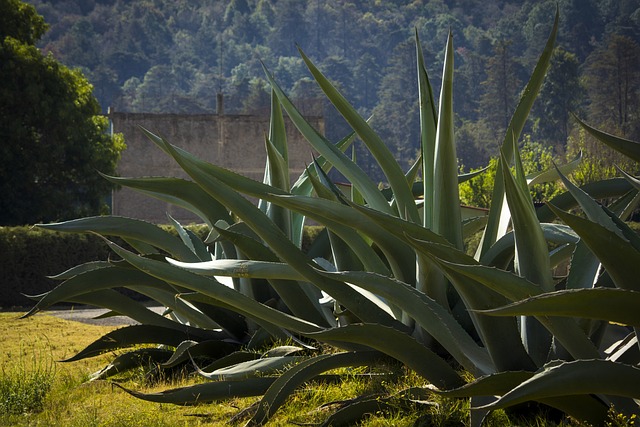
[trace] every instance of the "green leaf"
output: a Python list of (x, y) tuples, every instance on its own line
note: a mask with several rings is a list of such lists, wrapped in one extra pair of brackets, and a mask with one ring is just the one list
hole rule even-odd
[(315, 129), (305, 120), (303, 116), (283, 92), (265, 67), (265, 74), (270, 84), (277, 95), (280, 102), (294, 124), (312, 146), (316, 150), (354, 185), (358, 188), (370, 205), (389, 213), (393, 213), (389, 205), (378, 189), (375, 183), (337, 147), (332, 144), (328, 141)]
[(433, 224), (434, 188), (434, 173), (437, 124), (437, 114), (432, 87), (430, 84), (417, 29), (416, 30), (416, 45), (418, 76), (418, 87), (420, 111), (421, 147), (424, 204), (423, 225), (428, 228), (432, 228)]
[(146, 243), (168, 252), (175, 258), (187, 261), (197, 261), (197, 256), (177, 238), (161, 228), (155, 225), (145, 221), (123, 217), (109, 216), (101, 216), (99, 217), (90, 217), (58, 223), (46, 224), (37, 224), (38, 227), (46, 229), (64, 232), (86, 233), (92, 232), (104, 235), (116, 236), (138, 240)]
[[(624, 178), (614, 178), (590, 183), (579, 187), (591, 197), (596, 200), (612, 198), (622, 196), (633, 190), (633, 186)], [(549, 202), (537, 209), (537, 214), (539, 221), (543, 223), (547, 222), (551, 222), (557, 217), (547, 205), (552, 204), (558, 208), (567, 211), (577, 206), (577, 202), (569, 192), (565, 192), (555, 197)]]
[(527, 401), (572, 395), (599, 394), (606, 394), (636, 398), (640, 397), (640, 390), (638, 386), (640, 382), (640, 368), (633, 366), (602, 360), (579, 360), (566, 362), (553, 362), (545, 366), (543, 370), (504, 395), (488, 407), (495, 409), (503, 408)]
[(127, 352), (116, 357), (106, 366), (102, 369), (90, 375), (90, 381), (104, 379), (122, 372), (142, 366), (149, 363), (156, 365), (164, 362), (171, 357), (172, 352), (166, 349), (150, 348), (145, 348)]
[(563, 316), (605, 320), (611, 322), (634, 326), (640, 326), (640, 292), (613, 288), (592, 288), (590, 289), (575, 289), (551, 292), (536, 296), (495, 309), (479, 311), (486, 314), (500, 316), (519, 315), (526, 315)]
[[(516, 167), (516, 177), (514, 178), (508, 168), (503, 168), (503, 179), (505, 186), (506, 197), (513, 224), (516, 253), (515, 269), (518, 274), (539, 285), (543, 291), (551, 291), (553, 287), (547, 244), (536, 216), (534, 206), (526, 182), (520, 157), (516, 146), (513, 150)], [(507, 164), (507, 159), (503, 150), (501, 157), (502, 163)]]
[(592, 127), (574, 115), (573, 116), (576, 121), (590, 134), (598, 140), (635, 161), (640, 163), (640, 143), (615, 136)]
[[(506, 158), (510, 159), (513, 155), (513, 141), (518, 141), (527, 119), (530, 111), (543, 83), (553, 52), (558, 28), (559, 14), (557, 9), (553, 27), (544, 49), (524, 90), (506, 131), (504, 140), (501, 148), (504, 152)], [(484, 254), (507, 230), (508, 221), (502, 213), (504, 200), (504, 185), (502, 169), (509, 166), (499, 161), (497, 167), (496, 177), (493, 192), (488, 224), (485, 230), (480, 249), (480, 255)]]
[(90, 357), (94, 357), (107, 351), (142, 344), (162, 344), (174, 347), (178, 347), (181, 342), (192, 339), (212, 339), (216, 337), (221, 338), (220, 334), (216, 334), (211, 331), (199, 331), (194, 328), (182, 331), (165, 327), (150, 325), (132, 325), (112, 331), (90, 344), (78, 353), (72, 357), (64, 360), (64, 362), (68, 362), (75, 361)]
[(142, 400), (160, 403), (168, 403), (182, 405), (194, 405), (200, 403), (205, 403), (239, 397), (249, 397), (263, 395), (276, 379), (272, 377), (262, 377), (260, 378), (251, 378), (240, 381), (219, 381), (211, 382), (173, 389), (155, 393), (143, 393), (128, 389), (116, 383), (113, 384), (133, 396)]
[(102, 175), (105, 178), (117, 185), (128, 187), (158, 199), (181, 207), (197, 215), (206, 223), (210, 226), (219, 220), (232, 221), (228, 212), (225, 207), (216, 200), (210, 196), (195, 183), (180, 178), (164, 177), (151, 177), (133, 178), (117, 177)]
[(315, 333), (306, 334), (310, 337), (340, 345), (340, 343), (361, 344), (386, 354), (398, 360), (440, 388), (446, 389), (460, 386), (464, 382), (458, 374), (446, 361), (409, 335), (396, 329), (376, 324), (352, 324), (346, 326), (330, 329)]
[[(305, 54), (299, 49), (300, 55), (320, 87), (328, 98), (362, 140), (376, 160), (386, 177), (392, 190), (401, 217), (405, 217), (414, 222), (420, 222), (416, 205), (405, 175), (389, 149), (369, 125), (329, 81), (317, 68)], [(367, 194), (363, 192), (366, 200), (378, 209), (385, 211), (369, 200)]]
[[(372, 303), (366, 299), (359, 298), (350, 287), (346, 286), (342, 283), (331, 281), (317, 274), (310, 264), (312, 261), (303, 253), (256, 207), (245, 198), (219, 180), (208, 172), (210, 165), (180, 151), (159, 138), (158, 143), (164, 144), (164, 148), (175, 158), (187, 173), (211, 195), (217, 198), (241, 219), (249, 225), (282, 260), (290, 264), (304, 275), (307, 280), (338, 300), (355, 315), (364, 321), (387, 324), (399, 324), (394, 319), (390, 318), (386, 312), (380, 310)], [(310, 300), (302, 288), (294, 286), (278, 290), (287, 305), (295, 314), (321, 325), (327, 323), (321, 308), (316, 301)]]
[(248, 424), (258, 426), (263, 425), (268, 422), (275, 412), (284, 402), (287, 397), (298, 387), (304, 383), (326, 371), (344, 366), (353, 367), (374, 364), (382, 358), (378, 352), (364, 351), (352, 352), (320, 355), (302, 362), (290, 369), (278, 378), (266, 392), (259, 404), (256, 412)]
[(448, 38), (445, 55), (442, 84), (440, 95), (438, 120), (434, 158), (433, 177), (433, 231), (447, 239), (452, 245), (459, 249), (463, 249), (460, 202), (458, 187), (458, 169), (454, 135), (453, 92), (453, 37), (450, 31)]
[[(453, 272), (468, 277), (489, 288), (505, 296), (512, 301), (520, 300), (543, 293), (540, 287), (513, 273), (482, 265), (460, 264), (446, 261), (441, 258), (436, 258), (437, 263), (449, 273)], [(599, 353), (591, 342), (573, 319), (541, 316), (537, 318), (566, 349), (576, 358), (589, 358), (598, 357)], [(478, 306), (470, 306), (469, 308), (478, 309)], [(495, 305), (486, 309), (498, 307)]]
[[(536, 216), (534, 207), (524, 174), (523, 168), (517, 147), (514, 140), (513, 149), (516, 177), (513, 177), (509, 168), (502, 168), (506, 197), (513, 225), (515, 244), (515, 260), (514, 265), (516, 273), (534, 283), (538, 284), (542, 290), (547, 292), (554, 289), (548, 250), (544, 236)], [(528, 317), (520, 318), (522, 339), (527, 351), (536, 364), (540, 366), (546, 362), (551, 346), (552, 337), (549, 333), (536, 319)], [(501, 155), (501, 160), (504, 165), (509, 164), (503, 149)]]
[(551, 182), (560, 179), (560, 175), (556, 172), (560, 171), (563, 175), (568, 175), (578, 167), (582, 160), (582, 151), (570, 162), (556, 167), (555, 166), (543, 171), (527, 176), (527, 183), (529, 187), (547, 182)]
[(337, 276), (342, 280), (360, 287), (384, 298), (389, 302), (399, 307), (410, 316), (426, 331), (434, 338), (466, 369), (476, 376), (493, 372), (495, 368), (486, 350), (480, 347), (451, 314), (448, 310), (421, 292), (407, 284), (391, 278), (367, 272), (353, 272), (322, 273), (331, 276)]
[(302, 332), (307, 331), (316, 331), (321, 328), (311, 322), (288, 315), (258, 302), (234, 290), (229, 288), (210, 278), (195, 274), (169, 264), (138, 256), (117, 246), (111, 242), (107, 242), (112, 249), (119, 255), (137, 268), (153, 276), (166, 281), (203, 294), (218, 300), (231, 307), (236, 311), (250, 317), (257, 318), (284, 328)]
[(640, 273), (640, 252), (633, 247), (629, 241), (599, 224), (563, 211), (550, 204), (550, 209), (564, 222), (574, 230), (597, 257), (605, 268), (618, 288), (640, 291), (640, 285), (637, 279)]
[(287, 369), (290, 366), (299, 362), (304, 359), (299, 356), (275, 356), (273, 357), (266, 357), (254, 360), (245, 361), (234, 365), (217, 369), (207, 375), (207, 377), (219, 380), (241, 380), (254, 377), (274, 374)]

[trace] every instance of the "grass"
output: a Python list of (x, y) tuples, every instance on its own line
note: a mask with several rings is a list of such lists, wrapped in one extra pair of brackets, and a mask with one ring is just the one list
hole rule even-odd
[[(19, 321), (17, 313), (0, 313), (0, 425), (5, 426), (133, 427), (138, 426), (216, 426), (229, 425), (229, 419), (257, 402), (257, 398), (233, 399), (223, 402), (186, 407), (148, 402), (133, 398), (107, 381), (86, 382), (90, 374), (103, 367), (113, 358), (113, 353), (74, 363), (60, 363), (56, 361), (69, 357), (97, 338), (116, 328), (112, 327), (89, 325), (65, 320), (46, 314), (41, 314)], [(324, 406), (328, 403), (351, 399), (363, 394), (381, 393), (385, 395), (392, 395), (406, 388), (424, 385), (424, 381), (410, 371), (394, 382), (377, 376), (362, 378), (363, 369), (347, 372), (345, 381), (337, 384), (310, 384), (303, 387), (292, 396), (269, 425), (277, 426), (298, 425), (318, 425), (337, 409), (337, 404)], [(361, 425), (369, 427), (396, 426), (429, 426), (450, 427), (468, 425), (468, 404), (466, 400), (442, 399), (434, 395), (429, 398), (430, 404), (414, 404), (402, 411), (398, 404), (398, 410), (386, 415), (372, 415)], [(143, 371), (118, 378), (123, 386), (146, 392), (156, 391), (188, 384), (199, 380), (185, 377), (160, 384), (146, 381)], [(510, 424), (503, 411), (495, 411), (486, 425), (496, 427)], [(538, 418), (527, 425), (535, 426), (580, 426), (570, 421), (558, 424)], [(632, 425), (630, 420), (612, 418), (612, 426)], [(234, 425), (243, 425), (247, 417), (237, 419)]]

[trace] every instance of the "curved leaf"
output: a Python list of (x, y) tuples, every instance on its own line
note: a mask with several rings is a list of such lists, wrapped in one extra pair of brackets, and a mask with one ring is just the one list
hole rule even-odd
[(178, 178), (168, 177), (145, 177), (135, 178), (110, 176), (102, 174), (103, 177), (115, 184), (130, 188), (160, 200), (179, 206), (192, 212), (197, 215), (206, 223), (210, 226), (219, 220), (224, 220), (231, 223), (231, 218), (226, 208), (215, 199), (211, 197), (194, 182)]
[(246, 379), (242, 381), (218, 381), (177, 388), (155, 393), (142, 393), (128, 389), (116, 383), (113, 384), (133, 396), (143, 400), (160, 403), (167, 403), (183, 405), (191, 405), (229, 399), (236, 397), (249, 397), (263, 395), (276, 379), (272, 377), (259, 377)]
[(616, 285), (623, 289), (640, 291), (640, 285), (637, 279), (640, 274), (640, 253), (625, 239), (616, 233), (596, 223), (565, 212), (550, 205), (550, 209), (577, 233), (589, 248), (599, 259)]
[(518, 315), (536, 315), (578, 317), (592, 319), (599, 319), (626, 325), (640, 326), (640, 292), (628, 290), (609, 288), (593, 288), (589, 289), (574, 289), (547, 293), (520, 301), (495, 309), (478, 311), (485, 314), (501, 316)]
[[(523, 92), (519, 102), (507, 128), (502, 146), (506, 159), (511, 159), (513, 155), (513, 141), (518, 141), (534, 102), (539, 92), (550, 64), (558, 29), (559, 13), (557, 9), (556, 11), (553, 28), (531, 76)], [(489, 219), (480, 247), (480, 255), (484, 254), (507, 230), (508, 218), (503, 214), (504, 192), (504, 185), (502, 173), (502, 169), (509, 166), (499, 161), (498, 163), (495, 182), (492, 194), (492, 201), (489, 215)]]
[[(418, 213), (413, 196), (406, 178), (398, 163), (389, 149), (369, 125), (329, 81), (299, 48), (300, 55), (320, 87), (328, 98), (365, 144), (380, 166), (386, 177), (393, 191), (395, 200), (401, 217), (405, 217), (414, 222), (420, 222)], [(368, 194), (360, 189), (368, 203), (385, 212), (390, 210), (373, 203)]]
[(543, 370), (522, 383), (493, 403), (486, 407), (494, 409), (503, 408), (531, 400), (572, 395), (597, 394), (605, 394), (635, 398), (640, 398), (640, 368), (633, 366), (602, 360), (579, 360), (567, 362), (554, 362), (545, 366)]
[(114, 216), (102, 216), (98, 217), (90, 217), (58, 223), (46, 224), (38, 224), (37, 227), (56, 231), (81, 233), (94, 232), (103, 235), (117, 236), (137, 240), (151, 245), (168, 252), (175, 258), (187, 261), (197, 261), (197, 256), (176, 237), (156, 225), (141, 220)]
[(74, 356), (62, 361), (67, 362), (76, 361), (81, 359), (95, 356), (107, 351), (141, 344), (162, 344), (174, 347), (178, 347), (183, 341), (193, 339), (210, 339), (214, 338), (216, 334), (209, 331), (202, 331), (199, 335), (196, 330), (192, 329), (188, 332), (158, 326), (146, 325), (132, 325), (112, 331), (90, 344)]
[(363, 352), (352, 352), (320, 355), (302, 362), (290, 369), (278, 378), (266, 392), (259, 404), (256, 412), (247, 425), (263, 425), (270, 419), (278, 408), (283, 404), (285, 400), (297, 387), (315, 377), (328, 370), (346, 366), (352, 367), (372, 364), (380, 360), (381, 356), (378, 352), (365, 351)]
[(462, 385), (463, 381), (456, 371), (443, 359), (409, 335), (396, 329), (376, 324), (353, 324), (310, 334), (304, 334), (310, 337), (340, 345), (339, 343), (361, 344), (386, 354), (398, 360), (440, 388), (448, 389)]
[(629, 140), (612, 135), (592, 127), (574, 115), (573, 116), (577, 122), (590, 134), (600, 141), (617, 151), (625, 155), (635, 161), (640, 163), (640, 143), (638, 142)]

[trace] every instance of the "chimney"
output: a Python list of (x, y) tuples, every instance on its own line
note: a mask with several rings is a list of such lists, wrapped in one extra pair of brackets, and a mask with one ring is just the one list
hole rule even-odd
[(216, 107), (217, 115), (221, 116), (224, 115), (224, 104), (223, 95), (220, 91), (218, 94), (217, 92), (217, 102)]

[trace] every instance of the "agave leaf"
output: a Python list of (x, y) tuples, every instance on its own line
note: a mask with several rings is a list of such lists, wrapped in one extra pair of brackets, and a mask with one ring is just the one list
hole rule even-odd
[[(296, 182), (291, 186), (291, 194), (298, 195), (311, 195), (312, 191), (312, 186), (309, 180), (309, 175), (311, 172), (307, 167), (305, 169)], [(299, 247), (301, 246), (304, 223), (304, 215), (293, 215), (293, 222), (292, 231), (293, 229), (292, 241)], [(336, 143), (335, 147), (341, 151), (345, 151), (351, 144), (354, 138), (355, 133), (353, 132), (344, 138)], [(321, 166), (323, 170), (327, 173), (334, 167), (322, 156), (315, 158), (315, 162)], [(352, 186), (352, 192), (356, 191), (361, 198), (360, 194), (354, 186)]]
[[(511, 390), (519, 386), (533, 377), (536, 373), (524, 371), (505, 371), (480, 378), (457, 389), (444, 391), (432, 390), (447, 397), (472, 397), (472, 402), (478, 402), (477, 397), (491, 397), (490, 402), (484, 405), (472, 407), (472, 417), (475, 412), (494, 410), (492, 404), (498, 400), (495, 396), (505, 395)], [(532, 399), (572, 414), (579, 419), (588, 421), (598, 425), (607, 416), (609, 408), (598, 398), (584, 395), (578, 396), (562, 396), (551, 398)]]
[(304, 359), (299, 356), (276, 356), (246, 361), (230, 366), (217, 369), (206, 376), (206, 377), (221, 380), (241, 380), (254, 377), (274, 374), (287, 369), (290, 366), (299, 362)]
[(576, 232), (590, 249), (598, 258), (618, 288), (640, 291), (640, 287), (637, 278), (640, 273), (640, 253), (625, 239), (601, 225), (565, 212), (550, 205), (551, 210)]
[(396, 402), (389, 402), (379, 397), (375, 397), (367, 399), (361, 399), (355, 402), (345, 405), (326, 418), (320, 427), (327, 427), (345, 425), (356, 425), (366, 417), (372, 414), (387, 414), (393, 412), (397, 412), (397, 407)]
[(181, 342), (192, 339), (198, 339), (202, 340), (207, 339), (224, 338), (223, 334), (217, 334), (211, 331), (198, 330), (194, 328), (185, 328), (182, 331), (175, 329), (152, 325), (133, 325), (114, 330), (90, 344), (78, 353), (70, 358), (63, 360), (65, 362), (77, 361), (86, 358), (95, 356), (111, 350), (128, 347), (141, 344), (162, 344), (174, 347), (178, 347)]
[(322, 135), (307, 122), (302, 115), (284, 93), (265, 67), (266, 78), (277, 95), (280, 102), (294, 124), (306, 139), (312, 146), (316, 150), (354, 185), (358, 188), (369, 204), (388, 213), (392, 213), (391, 208), (378, 189), (376, 184), (338, 148), (325, 139)]
[(453, 90), (453, 37), (450, 31), (447, 42), (440, 98), (433, 173), (433, 230), (447, 239), (454, 246), (459, 249), (463, 249), (460, 202), (458, 188), (458, 168), (454, 137)]
[(640, 180), (639, 180), (635, 177), (629, 174), (616, 165), (615, 166), (615, 167), (623, 176), (629, 183), (633, 185), (633, 186), (636, 190), (640, 190)]
[(200, 358), (209, 359), (217, 359), (228, 355), (238, 350), (239, 346), (238, 344), (220, 340), (210, 340), (199, 342), (188, 340), (181, 342), (171, 357), (159, 366), (163, 368), (169, 368), (194, 359)]
[(489, 166), (484, 167), (484, 168), (473, 171), (467, 173), (463, 173), (458, 175), (458, 183), (460, 184), (470, 180), (476, 177), (485, 172), (489, 169)]
[[(633, 190), (633, 186), (624, 178), (613, 178), (605, 180), (599, 181), (586, 184), (580, 188), (591, 197), (596, 200), (617, 197), (624, 195)], [(579, 205), (571, 194), (572, 193), (566, 192), (555, 197), (549, 202), (537, 209), (537, 214), (539, 221), (543, 223), (548, 222), (552, 222), (556, 217), (549, 207), (549, 203), (563, 210), (569, 210)]]
[[(525, 88), (507, 129), (502, 146), (506, 159), (510, 159), (513, 155), (513, 142), (518, 141), (531, 109), (543, 83), (553, 52), (558, 26), (559, 14), (557, 9), (553, 27), (544, 49)], [(499, 161), (497, 167), (496, 177), (492, 195), (492, 202), (490, 210), (489, 219), (479, 250), (480, 258), (507, 230), (508, 218), (502, 214), (504, 201), (504, 185), (502, 169), (509, 166)]]
[(575, 115), (572, 115), (575, 119), (587, 132), (600, 141), (617, 151), (625, 155), (638, 163), (640, 160), (640, 143), (615, 136), (597, 129), (587, 124)]
[(26, 314), (22, 317), (27, 317), (47, 308), (54, 304), (73, 299), (78, 296), (100, 290), (109, 289), (119, 287), (134, 287), (138, 285), (156, 286), (165, 288), (168, 286), (166, 283), (151, 277), (142, 272), (127, 268), (110, 265), (98, 268), (89, 270), (73, 276), (50, 291), (44, 294), (35, 306)]
[(102, 369), (90, 375), (89, 380), (92, 381), (106, 378), (128, 370), (136, 368), (146, 363), (160, 364), (167, 360), (171, 355), (172, 351), (166, 349), (152, 348), (144, 348), (127, 352), (116, 357), (106, 366)]
[(423, 173), (424, 216), (423, 225), (428, 228), (432, 228), (433, 224), (434, 173), (437, 124), (437, 114), (432, 87), (430, 84), (417, 29), (415, 30), (418, 74), (418, 87), (420, 110), (421, 144), (422, 169)]
[[(327, 97), (350, 125), (369, 149), (385, 175), (393, 192), (401, 217), (405, 216), (414, 222), (418, 222), (419, 218), (414, 199), (405, 176), (402, 170), (389, 149), (369, 125), (329, 81), (315, 66), (299, 47), (300, 55), (316, 81)], [(371, 204), (367, 194), (363, 192), (364, 197)], [(372, 205), (379, 209), (377, 205)]]
[(352, 324), (346, 326), (324, 330), (316, 333), (306, 334), (310, 337), (338, 345), (353, 344), (360, 344), (382, 352), (398, 360), (440, 388), (447, 389), (462, 385), (463, 381), (456, 371), (445, 361), (429, 349), (421, 344), (409, 335), (396, 329), (377, 324)]
[(108, 261), (91, 261), (86, 263), (85, 263), (72, 267), (65, 271), (59, 274), (51, 276), (47, 276), (48, 278), (56, 280), (66, 280), (83, 273), (93, 270), (113, 266), (112, 262)]
[[(513, 273), (481, 265), (463, 264), (452, 263), (439, 258), (435, 261), (449, 273), (454, 272), (470, 278), (495, 291), (505, 296), (512, 301), (520, 300), (543, 293), (540, 287)], [(553, 317), (540, 316), (536, 317), (566, 349), (576, 358), (591, 358), (598, 357), (598, 351), (573, 319)], [(423, 243), (429, 246), (435, 246), (430, 244)]]
[[(536, 216), (534, 206), (528, 188), (517, 146), (514, 141), (513, 151), (516, 173), (515, 179), (508, 168), (502, 168), (507, 202), (513, 225), (515, 245), (515, 260), (514, 264), (516, 273), (532, 282), (539, 284), (542, 290), (548, 292), (554, 289), (548, 250), (544, 236)], [(551, 335), (536, 319), (528, 317), (521, 317), (521, 332), (524, 345), (534, 361), (539, 366), (546, 362), (551, 344)], [(504, 165), (509, 164), (503, 150), (501, 153), (501, 160)]]
[(284, 328), (296, 331), (318, 331), (320, 327), (308, 321), (288, 315), (258, 302), (240, 293), (221, 284), (215, 280), (182, 269), (169, 264), (138, 256), (123, 249), (111, 242), (107, 242), (114, 251), (133, 265), (151, 275), (166, 281), (203, 294), (215, 299), (219, 300), (239, 313), (277, 325)]
[(291, 280), (304, 280), (304, 276), (287, 264), (278, 262), (255, 261), (249, 260), (227, 259), (214, 260), (206, 262), (192, 263), (185, 263), (168, 258), (167, 261), (171, 264), (192, 272), (207, 276), (222, 276), (269, 279), (273, 278)]
[[(264, 180), (274, 187), (279, 188), (288, 193), (290, 187), (288, 163), (271, 141), (267, 138), (265, 142), (267, 154), (267, 158), (270, 165), (264, 174), (269, 174), (269, 180)], [(280, 207), (261, 200), (264, 204), (264, 208), (267, 215), (283, 232), (287, 237), (291, 238), (292, 213)]]
[(259, 377), (246, 379), (242, 381), (220, 381), (210, 382), (153, 393), (143, 393), (128, 389), (116, 383), (113, 384), (133, 396), (143, 400), (159, 403), (168, 403), (182, 405), (194, 405), (200, 403), (205, 403), (239, 397), (249, 397), (262, 395), (271, 385), (276, 379), (272, 377)]
[[(213, 196), (224, 201), (227, 206), (253, 229), (278, 256), (298, 270), (312, 283), (338, 300), (353, 313), (363, 321), (370, 321), (378, 323), (399, 325), (385, 312), (380, 310), (370, 301), (357, 297), (352, 289), (344, 284), (331, 281), (317, 274), (310, 264), (311, 260), (294, 245), (272, 222), (267, 219), (261, 211), (242, 196), (217, 179), (206, 171), (208, 164), (200, 161), (191, 156), (183, 155), (171, 146), (160, 139), (166, 148), (189, 174)], [(300, 287), (291, 286), (278, 291), (287, 305), (296, 314), (320, 324), (327, 324), (319, 304), (308, 297)]]
[(68, 302), (72, 302), (106, 308), (122, 316), (126, 316), (140, 323), (179, 330), (185, 330), (186, 327), (170, 320), (150, 310), (142, 304), (112, 289), (105, 289), (101, 290), (95, 290), (89, 293), (78, 295), (68, 300)]
[(90, 217), (58, 223), (48, 224), (37, 224), (38, 227), (46, 229), (64, 232), (86, 233), (92, 232), (104, 235), (118, 236), (124, 238), (138, 240), (164, 250), (171, 254), (175, 258), (187, 261), (197, 261), (197, 256), (177, 238), (161, 228), (148, 222), (140, 220), (122, 217), (110, 216), (102, 216), (98, 217)]
[[(509, 232), (496, 242), (489, 251), (488, 250), (480, 261), (483, 265), (494, 266), (503, 269), (507, 269), (512, 260), (514, 255), (515, 239), (513, 232)], [(569, 227), (563, 224), (543, 223), (540, 226), (545, 240), (555, 244), (577, 244), (579, 241), (579, 236)]]
[(320, 355), (302, 362), (293, 367), (279, 377), (267, 391), (257, 407), (257, 411), (247, 425), (265, 425), (275, 412), (284, 402), (287, 397), (298, 387), (304, 383), (326, 371), (345, 366), (352, 367), (373, 364), (379, 361), (381, 357), (380, 353), (369, 351), (362, 351), (358, 352), (350, 352)]
[(205, 260), (211, 259), (211, 255), (208, 251), (202, 240), (198, 238), (195, 234), (184, 228), (179, 222), (174, 219), (171, 215), (167, 214), (169, 222), (174, 228), (178, 234), (183, 243), (197, 256), (197, 258), (204, 261)]
[(407, 284), (391, 278), (367, 272), (352, 272), (322, 273), (331, 276), (336, 276), (345, 281), (365, 289), (384, 298), (399, 307), (415, 320), (417, 324), (425, 330), (432, 336), (466, 369), (476, 375), (491, 373), (496, 371), (486, 350), (478, 346), (473, 339), (459, 324), (449, 311), (421, 292)]
[[(404, 281), (411, 282), (415, 276), (415, 257), (412, 251), (408, 248), (393, 234), (395, 230), (390, 231), (380, 228), (378, 224), (370, 220), (351, 207), (335, 202), (323, 199), (303, 197), (291, 197), (273, 196), (273, 201), (294, 210), (299, 211), (321, 223), (326, 223), (330, 226), (335, 222), (356, 229), (373, 240), (384, 254), (390, 264), (394, 275)], [(369, 266), (374, 261), (377, 265), (373, 271), (384, 271), (378, 260), (372, 259), (368, 260), (362, 259)], [(390, 215), (384, 217), (399, 219)], [(339, 229), (335, 228), (337, 234)], [(341, 301), (343, 299), (335, 298)]]
[(621, 237), (623, 237), (622, 233), (609, 216), (603, 210), (601, 206), (585, 192), (576, 186), (561, 173), (562, 172), (557, 171), (564, 185), (576, 200), (587, 216), (590, 220), (597, 223)]
[(171, 310), (172, 314), (176, 315), (185, 320), (189, 325), (207, 329), (218, 329), (222, 327), (197, 308), (187, 301), (178, 297), (176, 290), (170, 290), (160, 289), (153, 287), (137, 286), (135, 290), (157, 302)]
[[(547, 292), (553, 290), (553, 282), (551, 276), (548, 249), (542, 230), (535, 214), (535, 210), (529, 193), (517, 147), (513, 147), (513, 151), (516, 165), (516, 175), (515, 180), (508, 168), (503, 169), (503, 178), (507, 200), (513, 223), (515, 244), (516, 272), (530, 281), (539, 284), (542, 290)], [(502, 151), (501, 161), (507, 165), (507, 159)]]
[(100, 174), (105, 178), (114, 184), (119, 185), (133, 189), (163, 201), (179, 206), (192, 212), (197, 215), (206, 223), (210, 226), (218, 220), (224, 220), (231, 223), (231, 218), (228, 211), (218, 201), (211, 197), (196, 184), (191, 181), (178, 178), (168, 177), (151, 177), (133, 178), (117, 177)]
[(628, 290), (608, 288), (592, 288), (590, 289), (575, 289), (551, 292), (513, 303), (506, 306), (494, 309), (480, 311), (486, 314), (499, 316), (520, 315), (534, 315), (578, 317), (592, 319), (599, 319), (626, 325), (640, 326), (640, 292)]
[(640, 397), (638, 386), (640, 382), (640, 368), (614, 362), (595, 359), (593, 360), (581, 360), (565, 362), (554, 362), (547, 365), (542, 370), (507, 393), (495, 402), (487, 406), (493, 409), (503, 408), (527, 401), (573, 395), (598, 394), (605, 394), (635, 398)]
[(567, 175), (574, 171), (579, 165), (582, 160), (582, 152), (580, 152), (572, 161), (563, 165), (559, 166), (555, 166), (543, 171), (533, 174), (526, 176), (527, 184), (530, 186), (558, 180), (560, 177), (558, 171), (565, 175)]
[[(490, 317), (482, 316), (472, 312), (471, 317), (476, 332), (487, 349), (497, 370), (534, 369), (536, 367), (524, 349), (517, 323), (515, 318), (503, 319), (499, 322), (494, 323)], [(437, 257), (443, 257), (459, 261), (475, 262), (471, 257), (448, 246), (436, 244), (428, 244), (423, 241), (414, 241), (410, 243), (419, 251), (433, 260), (444, 273), (461, 297), (465, 310), (476, 308), (484, 308), (501, 306), (508, 302), (504, 296), (490, 289), (486, 289), (474, 279), (459, 273), (451, 269), (443, 268)]]
[(576, 244), (571, 260), (569, 273), (567, 277), (567, 289), (584, 289), (593, 287), (596, 281), (600, 265), (600, 262), (596, 256), (591, 252), (586, 244), (582, 240)]

